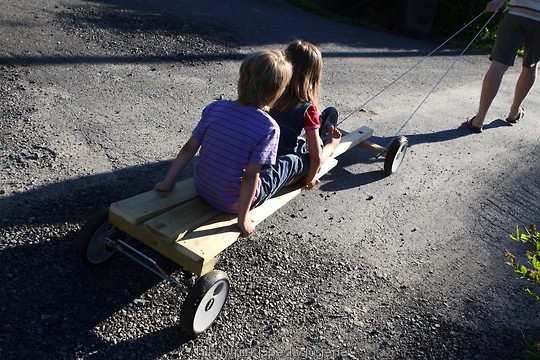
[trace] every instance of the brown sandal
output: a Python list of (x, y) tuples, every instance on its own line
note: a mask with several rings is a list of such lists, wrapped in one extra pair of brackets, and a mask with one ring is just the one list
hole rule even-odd
[(521, 107), (519, 107), (518, 116), (514, 119), (506, 118), (506, 122), (513, 124), (517, 123), (520, 120), (524, 117), (525, 112), (523, 108)]
[(466, 123), (469, 129), (475, 133), (481, 133), (483, 131), (482, 127), (478, 127), (473, 125), (472, 123), (476, 116), (473, 116), (470, 120), (466, 121)]

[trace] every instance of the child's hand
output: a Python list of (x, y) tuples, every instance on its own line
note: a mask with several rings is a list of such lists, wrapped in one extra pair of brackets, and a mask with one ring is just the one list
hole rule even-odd
[(240, 229), (241, 233), (240, 237), (241, 237), (245, 238), (250, 236), (255, 230), (255, 227), (254, 222), (249, 216), (247, 217), (246, 217), (245, 221), (240, 221), (240, 219), (238, 219), (238, 221), (237, 225)]
[(164, 181), (161, 181), (154, 186), (154, 190), (165, 192), (171, 192), (174, 188), (174, 182), (173, 184), (169, 184)]
[(315, 186), (319, 184), (321, 182), (317, 179), (314, 179), (310, 182), (305, 184), (305, 188), (306, 190), (310, 190)]

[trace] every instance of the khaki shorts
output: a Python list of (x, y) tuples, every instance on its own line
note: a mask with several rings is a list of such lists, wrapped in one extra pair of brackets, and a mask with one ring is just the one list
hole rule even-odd
[(535, 20), (516, 15), (505, 13), (499, 25), (496, 40), (490, 56), (490, 60), (494, 60), (508, 66), (513, 66), (517, 52), (522, 45), (524, 45), (523, 66), (533, 68), (540, 60), (540, 22)]

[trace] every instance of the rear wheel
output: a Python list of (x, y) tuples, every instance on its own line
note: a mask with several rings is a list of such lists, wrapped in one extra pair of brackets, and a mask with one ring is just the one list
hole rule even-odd
[(386, 175), (390, 175), (397, 171), (403, 160), (408, 146), (408, 139), (404, 136), (397, 136), (390, 144), (385, 158), (384, 167), (384, 171)]
[(83, 227), (76, 241), (76, 253), (80, 261), (84, 264), (90, 266), (94, 266), (102, 264), (111, 258), (115, 251), (106, 244), (106, 240), (110, 239), (118, 233), (117, 228), (109, 223), (108, 220), (109, 209), (107, 208), (89, 220)]
[(221, 312), (226, 302), (230, 288), (230, 284), (229, 279), (225, 272), (218, 270), (213, 270), (199, 278), (188, 294), (181, 308), (181, 326), (184, 332), (191, 336), (196, 336), (208, 329), (215, 321)]

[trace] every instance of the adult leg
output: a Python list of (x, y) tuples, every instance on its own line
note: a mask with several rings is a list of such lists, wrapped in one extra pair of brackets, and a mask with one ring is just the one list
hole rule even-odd
[(476, 127), (481, 128), (486, 118), (487, 112), (499, 90), (502, 79), (509, 66), (493, 60), (489, 68), (484, 77), (480, 98), (478, 111), (471, 124)]
[(508, 115), (508, 119), (515, 119), (519, 114), (519, 109), (523, 101), (526, 97), (533, 86), (536, 80), (538, 64), (533, 67), (527, 67), (523, 66), (519, 77), (517, 81), (515, 89), (513, 102), (511, 106), (510, 111)]

